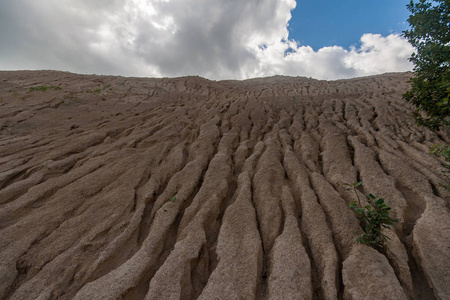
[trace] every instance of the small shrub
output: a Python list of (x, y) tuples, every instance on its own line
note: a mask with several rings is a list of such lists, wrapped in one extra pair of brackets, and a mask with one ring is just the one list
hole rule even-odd
[(87, 88), (86, 93), (99, 93), (102, 91), (100, 90), (102, 89), (98, 88), (94, 90), (90, 89), (88, 89)]
[(30, 92), (37, 91), (41, 91), (43, 92), (47, 90), (49, 88), (46, 86), (39, 86), (35, 87), (30, 87), (29, 90)]
[(31, 92), (36, 91), (40, 91), (44, 92), (48, 90), (48, 89), (57, 90), (61, 90), (61, 87), (57, 86), (53, 86), (53, 85), (51, 86), (42, 86), (30, 87), (29, 90)]
[(176, 201), (176, 197), (174, 196), (170, 198), (171, 203), (172, 202), (175, 202)]
[(389, 238), (381, 232), (382, 228), (388, 228), (399, 220), (389, 218), (389, 212), (391, 208), (387, 206), (383, 198), (378, 197), (371, 194), (365, 196), (370, 204), (363, 207), (356, 189), (362, 184), (362, 181), (357, 181), (352, 184), (343, 184), (349, 187), (347, 190), (353, 190), (358, 200), (358, 205), (355, 200), (349, 203), (349, 208), (353, 210), (362, 224), (364, 233), (355, 239), (358, 243), (365, 244), (375, 248), (379, 248), (383, 246), (384, 242)]

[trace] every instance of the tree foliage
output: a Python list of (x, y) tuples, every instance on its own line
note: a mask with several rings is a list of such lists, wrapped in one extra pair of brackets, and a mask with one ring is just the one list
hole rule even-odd
[(410, 29), (403, 32), (404, 35), (416, 50), (409, 59), (415, 64), (414, 71), (415, 75), (410, 81), (412, 89), (406, 92), (403, 96), (405, 100), (415, 105), (418, 110), (416, 117), (417, 123), (428, 127), (434, 130), (439, 130), (441, 126), (446, 126), (450, 125), (450, 26), (450, 0), (439, 0), (430, 2), (426, 0), (420, 0), (415, 2), (411, 0), (407, 7), (411, 13), (408, 21), (410, 25)]

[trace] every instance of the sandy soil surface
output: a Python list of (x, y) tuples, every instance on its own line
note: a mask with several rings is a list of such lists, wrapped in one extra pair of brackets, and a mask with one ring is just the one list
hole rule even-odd
[[(211, 81), (198, 77), (155, 79), (79, 75), (52, 71), (4, 72), (0, 73), (0, 299), (363, 299), (450, 299), (450, 192), (441, 187), (443, 159), (428, 152), (434, 143), (449, 143), (449, 136), (416, 127), (413, 120), (414, 108), (400, 98), (408, 88), (409, 73), (389, 74), (348, 80), (328, 81), (280, 76), (242, 81)], [(391, 238), (381, 252), (354, 242), (362, 232), (359, 222), (347, 205), (357, 197), (342, 185), (362, 180), (361, 195), (368, 192), (385, 198), (399, 222), (392, 231), (384, 232)]]

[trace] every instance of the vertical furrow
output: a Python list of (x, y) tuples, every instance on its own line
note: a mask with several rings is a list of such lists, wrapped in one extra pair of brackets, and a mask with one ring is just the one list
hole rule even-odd
[(296, 209), (294, 199), (287, 185), (282, 187), (281, 201), (285, 217), (284, 226), (282, 234), (277, 237), (268, 259), (268, 272), (269, 274), (267, 288), (267, 299), (313, 299), (313, 290), (311, 268), (311, 263), (307, 253), (302, 244), (302, 238), (295, 213)]
[(262, 242), (258, 231), (256, 217), (256, 211), (252, 204), (252, 195), (251, 177), (245, 169), (238, 177), (238, 184), (236, 200), (225, 211), (216, 249), (217, 255), (218, 263), (208, 280), (206, 285), (198, 299), (213, 299), (218, 295), (225, 295), (230, 299), (239, 299), (243, 298), (254, 299), (258, 298), (258, 292), (257, 288), (261, 279), (262, 265)]
[(289, 178), (292, 181), (296, 195), (301, 201), (301, 229), (304, 234), (312, 256), (312, 272), (317, 274), (317, 281), (313, 282), (314, 288), (320, 296), (320, 298), (327, 299), (337, 299), (339, 290), (339, 281), (338, 276), (339, 268), (337, 251), (336, 251), (331, 232), (327, 225), (326, 218), (322, 208), (319, 204), (314, 192), (311, 187), (305, 166), (302, 165), (293, 152), (288, 150), (285, 154), (283, 162), (284, 167)]

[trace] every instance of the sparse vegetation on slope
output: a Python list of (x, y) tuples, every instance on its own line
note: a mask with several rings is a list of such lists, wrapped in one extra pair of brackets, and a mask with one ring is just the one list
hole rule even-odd
[(48, 86), (43, 85), (41, 86), (30, 87), (29, 90), (31, 92), (36, 91), (40, 91), (44, 92), (48, 90), (48, 89), (55, 90), (61, 90), (61, 87), (52, 85)]
[[(197, 77), (169, 78), (133, 78), (81, 75), (51, 71), (5, 72), (0, 72), (0, 209), (0, 299), (138, 299), (211, 299), (215, 297), (254, 299), (449, 299), (450, 239), (450, 191), (443, 187), (442, 158), (429, 152), (429, 147), (450, 140), (445, 133), (414, 126), (414, 106), (404, 102), (401, 95), (407, 90), (410, 72), (327, 82), (305, 78), (275, 77), (236, 81), (211, 81)], [(354, 192), (345, 190), (342, 183), (364, 181), (364, 189), (384, 199), (363, 211), (371, 223), (369, 214), (380, 208), (374, 219), (388, 210), (398, 222), (393, 230), (383, 230), (389, 239), (378, 238), (384, 243), (382, 252), (355, 242), (356, 235), (379, 233), (378, 224), (367, 230), (347, 204), (358, 199)], [(42, 86), (61, 85), (62, 90), (28, 92), (38, 82)], [(359, 194), (362, 209), (368, 200)], [(105, 87), (99, 94), (85, 92)]]

